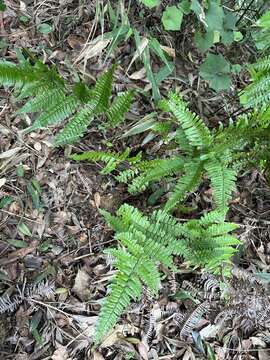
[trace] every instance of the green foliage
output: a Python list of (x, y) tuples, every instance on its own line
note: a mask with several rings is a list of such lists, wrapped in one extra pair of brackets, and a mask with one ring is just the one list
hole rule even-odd
[[(173, 117), (171, 121), (172, 126), (177, 126), (174, 137), (170, 139), (176, 148), (174, 155), (166, 159), (143, 160), (139, 157), (136, 162), (130, 162), (128, 158), (125, 159), (128, 166), (127, 170), (123, 170), (115, 177), (119, 181), (128, 184), (128, 190), (132, 195), (143, 191), (153, 183), (157, 182), (169, 183), (171, 187), (171, 192), (168, 200), (165, 206), (165, 211), (170, 211), (176, 208), (178, 204), (186, 199), (187, 195), (196, 190), (203, 177), (207, 174), (212, 186), (215, 203), (218, 208), (223, 208), (227, 205), (235, 186), (236, 175), (231, 162), (231, 152), (241, 145), (244, 145), (235, 136), (232, 132), (226, 131), (226, 137), (222, 137), (222, 132), (211, 132), (200, 118), (189, 110), (186, 103), (176, 93), (171, 93), (168, 99), (163, 101), (163, 106)], [(115, 154), (106, 153), (109, 159), (112, 155), (114, 158), (114, 164), (119, 164), (118, 159)], [(75, 155), (76, 160), (83, 160), (87, 155)], [(92, 160), (90, 156), (87, 160)]]
[(204, 62), (200, 67), (200, 74), (202, 78), (209, 82), (210, 87), (216, 91), (224, 90), (228, 90), (231, 86), (231, 82), (230, 71), (231, 73), (230, 65), (221, 54), (217, 55), (209, 54)]
[[(100, 210), (115, 232), (115, 238), (120, 246), (106, 251), (114, 258), (114, 264), (117, 270), (109, 289), (109, 293), (102, 305), (95, 333), (95, 341), (97, 345), (107, 333), (116, 323), (121, 315), (127, 308), (132, 300), (138, 300), (141, 295), (143, 286), (146, 285), (155, 296), (160, 288), (161, 277), (158, 267), (160, 263), (167, 268), (176, 270), (173, 261), (173, 255), (182, 256), (191, 265), (204, 267), (213, 272), (220, 272), (222, 263), (227, 274), (230, 268), (230, 258), (235, 253), (239, 241), (229, 233), (237, 228), (236, 224), (225, 223), (226, 208), (206, 214), (200, 220), (191, 220), (181, 224), (166, 212), (161, 210), (155, 211), (149, 216), (145, 216), (137, 209), (124, 203), (118, 210), (115, 217), (108, 212)], [(105, 154), (103, 158), (107, 162)]]
[(69, 118), (69, 121), (62, 130), (56, 137), (54, 142), (56, 146), (62, 146), (66, 144), (71, 144), (77, 141), (84, 135), (93, 119), (103, 113), (108, 119), (108, 126), (117, 126), (123, 119), (125, 114), (129, 109), (133, 96), (133, 92), (128, 92), (121, 94), (110, 106), (110, 99), (112, 92), (113, 75), (115, 66), (103, 74), (97, 81), (93, 89), (90, 89), (86, 84), (79, 82), (72, 87), (64, 81), (54, 67), (50, 68), (34, 58), (34, 64), (26, 60), (17, 65), (9, 62), (0, 61), (0, 84), (11, 87), (15, 85), (18, 100), (23, 100), (28, 99), (18, 112), (18, 114), (33, 113), (38, 114), (34, 122), (29, 128), (25, 130), (25, 133), (52, 125), (60, 123)]
[(165, 30), (174, 30), (172, 31), (180, 30), (183, 17), (183, 12), (176, 6), (167, 6), (166, 10), (163, 13), (162, 18), (162, 22)]
[(160, 283), (159, 263), (168, 268), (174, 269), (173, 255), (183, 256), (189, 263), (196, 266), (201, 265), (213, 271), (219, 271), (220, 264), (225, 263), (229, 266), (231, 257), (235, 250), (234, 246), (239, 244), (238, 240), (229, 233), (237, 228), (236, 224), (224, 223), (224, 211), (208, 213), (199, 220), (191, 220), (181, 225), (172, 217), (162, 210), (155, 211), (148, 217), (144, 215), (137, 209), (124, 203), (118, 210), (115, 217), (105, 211), (100, 211), (116, 233), (115, 238), (120, 244), (118, 248), (105, 251), (113, 256), (117, 271), (110, 287), (110, 291), (102, 305), (95, 334), (95, 340), (97, 344), (116, 323), (119, 317), (128, 306), (132, 300), (138, 300), (141, 295), (143, 285), (147, 286), (154, 295), (158, 292)]
[(247, 108), (256, 108), (265, 107), (269, 106), (270, 96), (270, 56), (265, 58), (261, 59), (256, 63), (250, 66), (249, 67), (252, 83), (246, 88), (244, 90), (240, 98), (241, 103)]

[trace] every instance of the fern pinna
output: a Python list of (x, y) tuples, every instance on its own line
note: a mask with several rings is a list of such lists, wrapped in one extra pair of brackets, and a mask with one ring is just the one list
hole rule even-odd
[[(235, 185), (236, 175), (234, 170), (231, 166), (230, 148), (226, 148), (218, 139), (215, 132), (211, 132), (199, 117), (191, 112), (184, 101), (176, 93), (171, 93), (168, 99), (163, 102), (163, 108), (173, 116), (170, 122), (177, 126), (174, 137), (170, 137), (176, 145), (176, 155), (166, 159), (143, 160), (131, 163), (127, 157), (124, 162), (129, 165), (128, 169), (122, 171), (116, 177), (118, 181), (127, 183), (129, 192), (133, 194), (144, 191), (152, 183), (156, 181), (167, 181), (174, 184), (168, 200), (165, 206), (165, 211), (172, 211), (188, 194), (196, 189), (200, 183), (204, 174), (207, 174), (213, 187), (214, 197), (217, 208), (224, 208), (227, 204), (230, 198)], [(90, 151), (86, 154), (77, 154), (71, 157), (75, 160), (94, 160)], [(107, 161), (104, 157), (102, 160)]]
[(155, 211), (149, 216), (145, 216), (137, 209), (124, 203), (118, 210), (115, 217), (103, 210), (101, 212), (115, 232), (115, 238), (119, 243), (120, 247), (107, 250), (105, 252), (111, 254), (115, 260), (116, 274), (110, 287), (110, 291), (102, 306), (100, 313), (95, 335), (95, 342), (98, 343), (115, 324), (122, 313), (132, 301), (140, 298), (144, 283), (155, 295), (158, 291), (160, 286), (160, 274), (158, 268), (159, 264), (174, 270), (173, 255), (183, 256), (190, 264), (205, 267), (213, 271), (217, 271), (222, 263), (230, 264), (230, 258), (235, 251), (234, 246), (240, 242), (229, 233), (236, 229), (237, 225), (224, 222), (224, 211), (214, 211), (205, 215), (200, 220), (190, 220), (183, 224), (179, 224), (174, 217), (161, 210)]
[(94, 88), (90, 88), (81, 81), (72, 86), (66, 83), (54, 67), (50, 68), (38, 60), (34, 60), (34, 64), (26, 60), (16, 65), (10, 62), (4, 61), (0, 61), (0, 84), (6, 86), (15, 86), (19, 101), (28, 100), (18, 112), (19, 114), (32, 113), (38, 114), (32, 125), (25, 132), (25, 133), (59, 123), (69, 118), (69, 121), (62, 130), (56, 137), (54, 142), (56, 146), (62, 146), (66, 144), (72, 144), (85, 134), (89, 125), (96, 116), (103, 114), (108, 118), (107, 125), (112, 126), (118, 125), (122, 120), (125, 114), (129, 109), (133, 96), (133, 92), (128, 91), (119, 96), (111, 105), (110, 100), (112, 92), (113, 75), (115, 66), (106, 72), (98, 79)]

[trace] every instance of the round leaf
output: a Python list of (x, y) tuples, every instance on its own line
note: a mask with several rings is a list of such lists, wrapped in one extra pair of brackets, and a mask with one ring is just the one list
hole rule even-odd
[(165, 29), (166, 30), (170, 30), (175, 31), (180, 30), (183, 17), (183, 13), (182, 12), (178, 7), (174, 6), (168, 6), (164, 12), (163, 13), (162, 18), (162, 22)]
[(230, 65), (221, 54), (217, 55), (209, 54), (204, 62), (200, 67), (200, 74), (204, 80), (208, 81), (211, 88), (217, 91), (230, 89), (229, 88), (231, 84), (230, 69)]
[(52, 26), (46, 23), (42, 23), (44, 24), (40, 24), (38, 27), (38, 31), (43, 34), (47, 34), (51, 33), (53, 29)]

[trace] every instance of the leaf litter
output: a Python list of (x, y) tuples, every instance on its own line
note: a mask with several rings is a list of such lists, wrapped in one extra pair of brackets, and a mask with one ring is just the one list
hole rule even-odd
[[(264, 178), (258, 173), (247, 174), (240, 179), (238, 195), (231, 208), (230, 219), (240, 224), (243, 247), (241, 259), (236, 256), (235, 263), (246, 262), (246, 271), (235, 270), (230, 284), (224, 283), (222, 288), (214, 287), (215, 280), (222, 284), (223, 279), (216, 279), (186, 268), (185, 264), (179, 264), (179, 272), (171, 279), (165, 276), (158, 299), (154, 298), (145, 290), (141, 301), (132, 305), (115, 328), (104, 340), (98, 349), (92, 349), (92, 340), (99, 310), (114, 270), (111, 261), (103, 253), (103, 249), (111, 245), (113, 241), (110, 232), (99, 213), (99, 207), (114, 211), (129, 195), (112, 178), (101, 176), (98, 167), (72, 163), (65, 158), (63, 153), (51, 147), (52, 129), (21, 137), (22, 122), (14, 113), (15, 105), (9, 95), (1, 90), (0, 147), (0, 199), (9, 198), (0, 209), (0, 224), (1, 228), (0, 249), (1, 305), (6, 295), (6, 306), (27, 285), (44, 284), (46, 280), (53, 280), (56, 286), (49, 299), (43, 294), (12, 307), (9, 312), (0, 316), (0, 356), (4, 359), (40, 359), (51, 358), (55, 360), (86, 359), (200, 359), (212, 353), (212, 359), (241, 359), (243, 354), (250, 354), (249, 359), (269, 359), (270, 329), (267, 320), (269, 316), (269, 277), (261, 281), (256, 274), (268, 274), (270, 262), (269, 228), (270, 193)], [(77, 72), (91, 82), (112, 62), (119, 60), (121, 64), (116, 75), (116, 91), (144, 87), (147, 80), (145, 69), (139, 61), (150, 40), (143, 36), (138, 50), (127, 40), (104, 64), (103, 53), (111, 41), (102, 36), (95, 14), (95, 1), (77, 4), (73, 1), (22, 1), (18, 3), (7, 0), (1, 28), (8, 45), (0, 54), (10, 60), (16, 59), (16, 48), (27, 47), (47, 61), (57, 65), (64, 76), (77, 76)], [(214, 95), (199, 81), (196, 69), (202, 58), (191, 48), (189, 34), (183, 33), (179, 50), (175, 39), (168, 39), (161, 47), (175, 62), (176, 72), (185, 93), (192, 101), (192, 108), (206, 118), (210, 118), (214, 127), (224, 116), (224, 108), (233, 114), (235, 104), (228, 95)], [(101, 136), (91, 130), (87, 138), (80, 143), (75, 150), (100, 149)], [(129, 117), (140, 119), (153, 110), (151, 105), (139, 100)], [(198, 207), (206, 208), (211, 197), (205, 184), (199, 197), (189, 200)], [(136, 122), (122, 133), (137, 133), (131, 145), (136, 149), (145, 136)], [(27, 191), (34, 178), (40, 188), (38, 207), (34, 195)], [(171, 88), (174, 80), (166, 79), (160, 88), (164, 94)], [(142, 207), (148, 197), (132, 200)], [(113, 130), (110, 139), (119, 138)], [(154, 57), (154, 67), (161, 65)], [(121, 139), (114, 144), (121, 149)], [(183, 290), (188, 295), (183, 298)]]

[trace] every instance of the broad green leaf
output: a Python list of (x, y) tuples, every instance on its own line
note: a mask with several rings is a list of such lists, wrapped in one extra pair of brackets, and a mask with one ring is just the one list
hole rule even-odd
[(233, 64), (235, 65), (231, 65), (231, 72), (235, 74), (239, 74), (241, 72), (241, 68), (242, 68), (240, 64)]
[(7, 196), (3, 197), (0, 201), (0, 209), (2, 209), (7, 206), (11, 204), (13, 202), (13, 198), (10, 196)]
[(25, 248), (29, 246), (30, 245), (26, 242), (21, 240), (11, 239), (6, 241), (8, 242), (8, 243), (13, 246), (19, 248)]
[(222, 6), (218, 4), (216, 0), (210, 0), (209, 3), (209, 7), (206, 12), (205, 16), (205, 20), (207, 24), (207, 29), (208, 31), (213, 30), (219, 30), (219, 31), (223, 30), (223, 20), (225, 16), (223, 10)]
[(234, 34), (234, 41), (238, 42), (242, 40), (243, 38), (243, 34), (239, 31), (235, 31), (233, 32)]
[(234, 14), (230, 12), (229, 12), (225, 14), (223, 28), (221, 31), (221, 35), (222, 43), (224, 43), (226, 45), (230, 45), (234, 40), (234, 32), (236, 29), (237, 16)]
[(190, 13), (191, 11), (191, 4), (189, 0), (182, 0), (180, 4), (178, 6), (183, 13), (184, 14), (186, 15)]
[(198, 31), (195, 34), (195, 43), (198, 49), (202, 52), (204, 52), (208, 50), (214, 43), (214, 33), (213, 31), (209, 31), (205, 33), (200, 33), (202, 32)]
[(162, 18), (162, 22), (165, 29), (166, 30), (176, 31), (180, 30), (183, 17), (183, 13), (178, 7), (174, 6), (168, 6), (164, 12), (163, 13)]
[(142, 3), (146, 6), (150, 8), (152, 8), (159, 5), (160, 4), (160, 0), (141, 0)]
[(205, 18), (205, 15), (203, 7), (198, 0), (191, 0), (191, 4), (190, 8), (197, 16), (199, 20), (204, 22)]
[(17, 227), (17, 229), (19, 233), (30, 237), (32, 235), (30, 230), (25, 223), (21, 222)]
[(43, 34), (48, 34), (52, 32), (53, 30), (52, 26), (46, 23), (42, 23), (44, 24), (40, 24), (38, 27), (38, 31)]
[(204, 80), (208, 81), (211, 88), (217, 91), (230, 89), (229, 88), (231, 84), (230, 69), (230, 65), (221, 54), (217, 55), (209, 54), (204, 62), (200, 67), (200, 74)]

